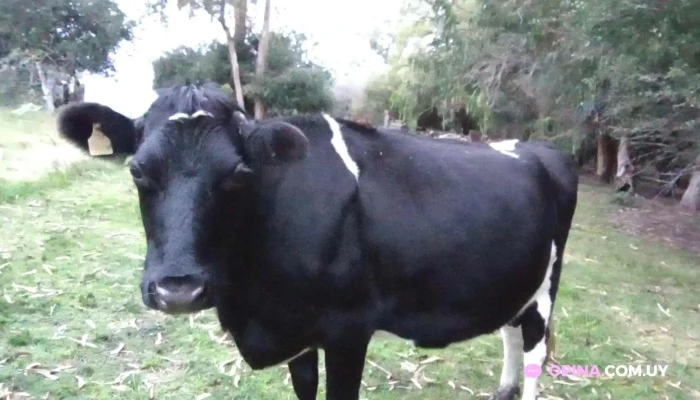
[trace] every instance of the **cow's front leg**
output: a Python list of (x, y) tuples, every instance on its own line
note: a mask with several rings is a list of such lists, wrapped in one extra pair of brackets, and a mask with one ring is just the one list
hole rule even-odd
[(369, 338), (365, 339), (356, 338), (324, 348), (325, 353), (326, 375), (326, 400), (358, 400), (366, 354), (369, 342)]
[(318, 351), (314, 349), (303, 354), (289, 362), (288, 365), (294, 390), (299, 400), (316, 400), (318, 385)]

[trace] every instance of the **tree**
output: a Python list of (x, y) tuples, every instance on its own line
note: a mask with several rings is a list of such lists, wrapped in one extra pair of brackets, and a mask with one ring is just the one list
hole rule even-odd
[[(270, 30), (270, 0), (265, 0), (264, 20), (260, 43), (258, 47), (256, 67), (256, 80), (260, 83), (263, 79), (265, 74), (266, 62), (266, 58), (269, 50)], [(255, 110), (254, 115), (255, 119), (260, 120), (264, 118), (265, 114), (265, 105), (260, 96), (255, 98)]]
[(698, 155), (691, 175), (689, 184), (680, 202), (680, 205), (685, 208), (692, 211), (700, 211), (700, 155)]
[(128, 20), (114, 0), (95, 0), (90, 2), (65, 0), (40, 0), (29, 2), (18, 0), (3, 0), (0, 4), (0, 65), (9, 68), (35, 68), (45, 95), (47, 107), (53, 109), (52, 93), (54, 83), (50, 78), (55, 74), (64, 75), (77, 81), (77, 73), (88, 72), (108, 75), (115, 70), (110, 55), (123, 40), (132, 40), (133, 21)]
[[(308, 61), (305, 49), (306, 37), (293, 31), (285, 33), (269, 32), (269, 47), (265, 63), (265, 80), (256, 80), (256, 55), (261, 41), (257, 34), (250, 34), (245, 39), (238, 42), (239, 67), (246, 109), (253, 113), (253, 99), (258, 98), (265, 106), (266, 115), (279, 115), (283, 113), (306, 112), (330, 110), (333, 104), (331, 92), (332, 76), (322, 67)], [(228, 85), (232, 88), (227, 46), (217, 42), (198, 49), (180, 48), (170, 52), (154, 61), (154, 86), (158, 87), (183, 82), (187, 79), (194, 80), (210, 80), (221, 85)]]
[[(237, 52), (237, 41), (244, 39), (235, 36), (246, 33), (245, 25), (247, 8), (247, 0), (176, 0), (177, 7), (181, 10), (186, 7), (190, 8), (190, 13), (200, 10), (204, 10), (208, 14), (219, 22), (225, 34), (230, 64), (231, 78), (237, 103), (241, 107), (245, 106), (239, 68), (239, 62)], [(156, 0), (151, 4), (153, 12), (161, 12), (167, 5), (170, 0)], [(234, 20), (236, 25), (233, 34), (226, 19), (227, 11), (231, 9), (234, 11)]]
[[(671, 192), (670, 187), (684, 181), (700, 148), (700, 60), (700, 32), (697, 28), (700, 2), (641, 0), (631, 2), (548, 0), (537, 2), (522, 0), (408, 0), (412, 10), (393, 38), (374, 38), (373, 46), (390, 62), (387, 75), (368, 88), (367, 95), (383, 94), (383, 99), (409, 123), (430, 103), (446, 114), (456, 101), (464, 101), (468, 110), (476, 114), (489, 137), (547, 138), (564, 149), (576, 149), (578, 159), (584, 163), (589, 153), (598, 160), (598, 174), (603, 181), (612, 182), (615, 174), (618, 148), (628, 160), (619, 160), (635, 175), (628, 178), (662, 181), (659, 190)], [(381, 87), (387, 81), (395, 83), (388, 94)]]

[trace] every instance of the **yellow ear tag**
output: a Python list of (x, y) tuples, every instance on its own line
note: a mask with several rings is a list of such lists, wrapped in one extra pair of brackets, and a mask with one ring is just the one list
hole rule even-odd
[(114, 153), (111, 142), (109, 138), (105, 136), (101, 129), (101, 124), (97, 123), (93, 123), (93, 128), (92, 133), (88, 141), (89, 152), (91, 156), (95, 156), (110, 155)]

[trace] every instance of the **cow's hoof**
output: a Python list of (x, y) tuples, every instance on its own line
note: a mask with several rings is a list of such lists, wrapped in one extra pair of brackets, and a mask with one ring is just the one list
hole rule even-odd
[(520, 393), (520, 388), (516, 384), (512, 386), (508, 386), (501, 388), (499, 388), (497, 392), (493, 394), (490, 398), (490, 400), (515, 400)]

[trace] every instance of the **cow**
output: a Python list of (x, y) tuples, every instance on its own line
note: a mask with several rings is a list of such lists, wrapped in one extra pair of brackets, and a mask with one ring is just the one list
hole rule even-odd
[[(254, 371), (287, 362), (296, 396), (302, 400), (317, 398), (319, 349), (324, 349), (327, 400), (358, 399), (368, 345), (375, 332), (384, 331), (414, 342), (417, 347), (437, 349), (500, 330), (504, 348), (502, 372), (493, 399), (512, 399), (518, 394), (524, 365), (537, 369), (545, 363), (552, 311), (560, 279), (562, 259), (577, 201), (577, 176), (574, 162), (550, 145), (512, 141), (484, 144), (423, 137), (400, 130), (382, 129), (317, 113), (253, 121), (227, 95), (207, 86), (183, 85), (162, 92), (140, 119), (132, 120), (103, 105), (92, 103), (71, 104), (58, 116), (58, 129), (63, 138), (86, 150), (89, 132), (96, 124), (113, 143), (113, 152), (133, 155), (129, 168), (138, 196), (147, 247), (140, 289), (146, 307), (168, 314), (194, 313), (214, 307), (223, 330), (230, 333), (243, 359)], [(536, 399), (537, 377), (525, 374), (522, 392), (524, 400)]]

